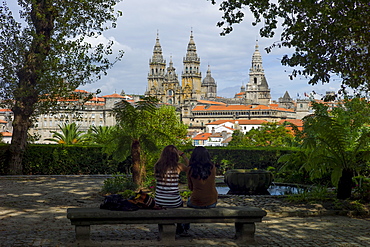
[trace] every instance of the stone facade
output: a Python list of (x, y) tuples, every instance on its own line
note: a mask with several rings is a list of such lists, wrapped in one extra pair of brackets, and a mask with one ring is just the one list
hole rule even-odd
[[(40, 138), (36, 143), (49, 143), (51, 142), (44, 139), (52, 138), (51, 130), (60, 132), (59, 126), (74, 122), (79, 126), (79, 130), (85, 132), (92, 126), (113, 126), (117, 123), (114, 116), (111, 111), (116, 103), (123, 99), (130, 99), (126, 97), (118, 94), (113, 94), (100, 97), (94, 97), (83, 104), (78, 100), (71, 100), (67, 102), (60, 101), (60, 108), (56, 113), (41, 114), (37, 117), (33, 127), (29, 131), (30, 135)], [(89, 94), (88, 92), (81, 90), (76, 90), (80, 95)]]
[(148, 86), (145, 95), (155, 97), (159, 99), (161, 103), (165, 103), (175, 105), (179, 107), (186, 105), (201, 99), (211, 99), (216, 98), (217, 90), (217, 86), (215, 81), (212, 77), (210, 67), (208, 69), (206, 77), (202, 80), (202, 74), (200, 70), (200, 59), (197, 54), (196, 47), (192, 33), (191, 33), (186, 55), (183, 59), (183, 71), (181, 75), (181, 85), (180, 82), (171, 58), (170, 57), (169, 67), (166, 68), (166, 61), (163, 57), (162, 48), (160, 44), (158, 34), (157, 36), (152, 57), (149, 61)]

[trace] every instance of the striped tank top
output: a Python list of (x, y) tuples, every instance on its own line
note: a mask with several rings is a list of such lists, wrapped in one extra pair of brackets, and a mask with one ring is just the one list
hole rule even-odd
[(181, 207), (183, 204), (183, 202), (179, 192), (178, 181), (179, 183), (179, 175), (177, 171), (171, 170), (169, 171), (167, 171), (167, 172), (163, 178), (156, 174), (156, 178), (157, 182), (156, 186), (155, 201), (158, 205), (163, 207), (174, 208)]

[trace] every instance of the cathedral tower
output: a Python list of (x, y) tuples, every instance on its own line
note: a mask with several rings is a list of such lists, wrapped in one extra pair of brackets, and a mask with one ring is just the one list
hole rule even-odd
[(246, 88), (245, 95), (246, 100), (251, 102), (255, 104), (259, 104), (268, 105), (271, 99), (270, 90), (267, 82), (262, 64), (262, 57), (260, 53), (258, 48), (260, 47), (256, 44), (254, 53), (252, 57), (252, 65), (249, 72), (249, 81)]
[(156, 43), (155, 44), (152, 57), (149, 61), (148, 85), (146, 95), (152, 96), (156, 96), (156, 95), (162, 86), (162, 85), (164, 81), (165, 74), (166, 60), (163, 59), (162, 50), (161, 46), (159, 42), (159, 34), (157, 33)]
[(200, 99), (201, 95), (201, 80), (200, 63), (200, 59), (196, 52), (196, 47), (195, 43), (193, 39), (193, 33), (191, 30), (190, 40), (187, 49), (187, 53), (183, 60), (183, 64), (184, 68), (182, 75), (182, 84), (183, 96), (183, 100), (188, 100), (192, 98)]

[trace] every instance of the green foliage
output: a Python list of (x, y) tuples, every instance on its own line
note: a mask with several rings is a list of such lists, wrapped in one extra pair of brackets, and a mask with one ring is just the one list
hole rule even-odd
[(180, 196), (181, 196), (183, 200), (187, 200), (191, 195), (192, 193), (193, 192), (189, 190), (185, 190), (180, 192)]
[(329, 111), (328, 105), (312, 102), (315, 113), (304, 118), (304, 135), (301, 152), (289, 154), (280, 158), (279, 162), (285, 163), (285, 169), (292, 169), (294, 166), (299, 169), (303, 169), (309, 173), (311, 179), (317, 179), (322, 177), (329, 173), (333, 184), (338, 187), (338, 198), (344, 199), (350, 197), (351, 192), (353, 171), (359, 171), (368, 164), (369, 157), (370, 139), (370, 104), (366, 100), (357, 98), (345, 99), (344, 103)]
[(293, 145), (295, 139), (292, 133), (286, 128), (287, 122), (281, 125), (277, 123), (273, 123), (267, 122), (269, 123), (263, 123), (261, 127), (257, 129), (252, 129), (245, 134), (238, 130), (233, 133), (232, 139), (229, 144), (229, 146), (234, 147), (241, 147), (260, 146), (283, 147), (289, 147)]
[(0, 5), (0, 30), (2, 30), (0, 37), (0, 92), (1, 104), (12, 110), (14, 115), (12, 143), (10, 149), (11, 157), (10, 162), (10, 173), (15, 174), (22, 174), (22, 156), (27, 144), (27, 134), (37, 114), (49, 112), (55, 109), (59, 106), (57, 98), (67, 96), (79, 86), (100, 79), (123, 55), (122, 50), (113, 56), (113, 42), (101, 43), (94, 44), (105, 30), (109, 29), (109, 25), (114, 28), (116, 20), (122, 13), (114, 9), (119, 0), (66, 1), (62, 0), (48, 1), (32, 0), (25, 0), (17, 2), (21, 11), (11, 11), (4, 0)]
[(153, 172), (150, 174), (147, 173), (147, 176), (143, 183), (143, 187), (151, 191), (151, 192), (155, 192), (156, 182), (156, 180), (154, 176)]
[(367, 202), (370, 202), (370, 177), (366, 177), (361, 175), (359, 176), (355, 176), (353, 179), (355, 183), (355, 187), (353, 193), (353, 198)]
[[(23, 165), (23, 174), (30, 175), (69, 175), (92, 174), (109, 174), (117, 172), (117, 163), (109, 156), (103, 153), (103, 148), (99, 146), (65, 145), (52, 145), (32, 144), (27, 146), (27, 149), (24, 156)], [(8, 161), (10, 158), (8, 150), (10, 145), (0, 145), (0, 174), (2, 175), (9, 174)]]
[[(107, 178), (104, 182), (101, 193), (106, 194), (116, 194), (119, 192), (123, 192), (128, 191), (126, 190), (132, 191), (136, 190), (138, 188), (136, 184), (132, 181), (131, 177), (127, 177), (129, 176), (123, 174), (117, 173), (111, 178)], [(126, 192), (126, 194), (128, 193), (130, 192)]]
[(304, 190), (296, 194), (291, 194), (287, 196), (287, 200), (291, 202), (310, 203), (314, 203), (323, 201), (330, 200), (330, 198), (334, 199), (333, 195), (334, 195), (332, 191), (328, 190), (327, 187), (319, 186), (315, 186), (313, 187), (312, 187), (308, 190)]
[[(260, 36), (270, 38), (275, 36), (275, 31), (282, 27), (278, 41), (273, 43), (267, 50), (269, 52), (276, 47), (294, 48), (294, 52), (291, 56), (285, 55), (280, 62), (285, 65), (297, 68), (297, 66), (303, 69), (293, 69), (291, 78), (298, 76), (305, 76), (309, 78), (309, 84), (329, 83), (330, 77), (334, 74), (342, 78), (342, 89), (349, 87), (358, 89), (358, 93), (369, 91), (370, 68), (369, 50), (370, 38), (369, 28), (370, 24), (370, 18), (357, 18), (370, 11), (368, 0), (326, 0), (316, 1), (304, 0), (300, 1), (290, 0), (271, 1), (267, 0), (247, 0), (233, 1), (223, 0), (219, 7), (224, 14), (221, 21), (217, 25), (224, 28), (221, 34), (225, 35), (233, 30), (233, 24), (242, 22), (245, 16), (245, 7), (248, 6), (255, 19), (253, 25), (263, 21), (263, 25), (260, 30)], [(215, 4), (215, 0), (210, 1)]]
[(129, 199), (131, 197), (136, 195), (136, 192), (132, 190), (128, 190), (130, 189), (126, 190), (122, 192), (117, 192), (117, 194), (123, 195), (121, 196), (125, 199)]
[(68, 145), (79, 144), (83, 143), (87, 138), (87, 134), (84, 134), (84, 132), (79, 130), (80, 125), (79, 127), (76, 123), (67, 124), (69, 123), (65, 123), (62, 125), (58, 125), (58, 126), (62, 133), (60, 133), (57, 131), (51, 131), (52, 134), (53, 132), (53, 138), (47, 139), (46, 140), (55, 142), (58, 144), (64, 144)]
[(243, 147), (247, 146), (246, 142), (246, 138), (243, 132), (239, 130), (235, 130), (232, 135), (232, 139), (229, 143), (228, 146), (231, 147)]
[(133, 179), (137, 184), (141, 184), (145, 170), (153, 170), (145, 168), (152, 168), (159, 155), (160, 151), (158, 147), (173, 144), (183, 144), (186, 137), (187, 129), (186, 125), (182, 124), (179, 117), (174, 107), (165, 105), (158, 107), (157, 104), (158, 100), (154, 98), (148, 97), (138, 102), (135, 106), (126, 101), (122, 101), (114, 110), (117, 121), (117, 127), (113, 133), (114, 138), (106, 147), (107, 153), (112, 154), (117, 161), (124, 161), (130, 154), (132, 161), (132, 167)]
[(257, 129), (253, 129), (246, 133), (245, 138), (246, 136), (247, 145), (252, 146), (263, 146), (282, 147), (286, 147), (291, 146), (292, 140), (293, 142), (294, 137), (286, 127), (286, 124), (278, 125), (278, 123), (274, 123), (266, 122), (268, 123), (263, 123), (261, 127)]
[(222, 159), (220, 164), (217, 169), (217, 175), (221, 175), (226, 174), (224, 173), (228, 170), (234, 169), (234, 163), (228, 160), (224, 159)]
[(105, 145), (111, 142), (113, 138), (113, 134), (115, 130), (115, 126), (90, 126), (90, 127), (86, 136), (87, 142), (94, 144), (100, 144)]

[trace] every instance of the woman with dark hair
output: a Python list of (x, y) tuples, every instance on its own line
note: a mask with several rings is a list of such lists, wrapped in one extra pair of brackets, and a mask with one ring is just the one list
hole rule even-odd
[[(174, 145), (167, 145), (163, 150), (159, 159), (155, 164), (154, 169), (155, 169), (156, 185), (155, 200), (158, 205), (163, 207), (167, 207), (174, 208), (183, 206), (181, 195), (180, 197), (178, 182), (179, 184), (179, 173), (183, 171), (187, 172), (189, 162), (187, 158), (183, 152), (178, 150)], [(183, 157), (185, 164), (179, 162), (179, 156)]]
[[(179, 173), (182, 171), (187, 172), (188, 170), (189, 161), (183, 152), (178, 150), (174, 145), (167, 145), (163, 150), (160, 157), (154, 166), (156, 181), (155, 201), (157, 205), (164, 207), (172, 208), (183, 207), (183, 202), (179, 192)], [(177, 223), (176, 234), (181, 234), (189, 229), (188, 225)], [(179, 157), (182, 157), (185, 163), (179, 163)]]
[(193, 151), (189, 163), (190, 170), (189, 168), (187, 176), (188, 182), (188, 186), (192, 193), (191, 197), (188, 199), (187, 206), (194, 208), (200, 208), (204, 209), (216, 207), (218, 195), (215, 185), (216, 169), (215, 165), (211, 161), (209, 153), (207, 149), (203, 147), (196, 147)]

